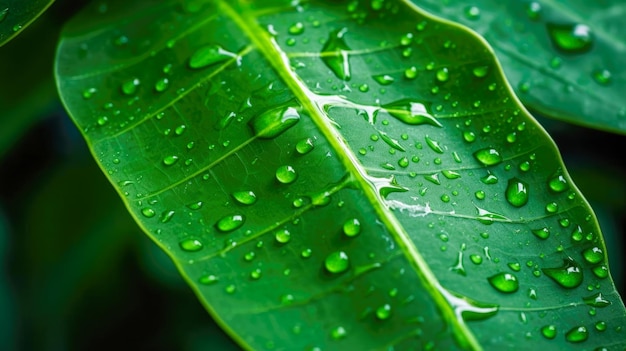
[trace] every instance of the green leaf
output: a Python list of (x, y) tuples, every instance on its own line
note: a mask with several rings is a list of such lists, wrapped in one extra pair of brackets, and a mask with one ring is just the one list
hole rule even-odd
[(626, 54), (626, 28), (623, 24), (623, 19), (626, 14), (626, 2), (619, 0), (590, 1), (578, 0), (564, 2), (544, 0), (529, 1), (467, 0), (414, 0), (412, 1), (431, 13), (469, 26), (485, 38), (494, 49), (508, 78), (522, 102), (530, 109), (547, 116), (580, 125), (626, 135), (626, 101), (623, 96), (626, 89), (623, 58)]
[(42, 14), (55, 0), (8, 0), (2, 2), (0, 5), (0, 47), (16, 36)]
[(490, 48), (481, 38), (452, 23), (433, 18), (404, 1), (297, 2), (287, 1), (173, 1), (110, 2), (106, 14), (91, 6), (67, 25), (59, 45), (56, 64), (57, 83), (64, 103), (96, 159), (142, 229), (168, 253), (211, 314), (246, 349), (330, 350), (395, 349), (518, 349), (623, 348), (626, 311), (609, 275), (604, 243), (594, 213), (570, 179), (553, 142), (512, 93)]

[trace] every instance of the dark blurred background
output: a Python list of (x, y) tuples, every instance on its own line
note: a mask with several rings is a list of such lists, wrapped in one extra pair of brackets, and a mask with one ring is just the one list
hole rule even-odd
[[(141, 232), (96, 164), (81, 137), (58, 100), (52, 78), (52, 61), (60, 27), (85, 1), (58, 1), (38, 20), (15, 39), (0, 49), (0, 341), (2, 350), (100, 350), (120, 348), (138, 350), (209, 350), (230, 351), (239, 349), (217, 326), (182, 279), (167, 256)], [(623, 257), (626, 227), (626, 162), (621, 152), (626, 143), (626, 136), (592, 130), (538, 117), (560, 148), (566, 167), (598, 216), (607, 245), (612, 275), (623, 297), (626, 292), (626, 281)]]

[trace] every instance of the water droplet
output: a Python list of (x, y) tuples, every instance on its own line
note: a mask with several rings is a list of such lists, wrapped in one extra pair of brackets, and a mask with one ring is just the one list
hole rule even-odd
[(545, 209), (547, 213), (554, 213), (558, 211), (558, 204), (554, 202), (549, 202), (551, 203), (546, 204)]
[(190, 68), (194, 69), (198, 69), (206, 67), (213, 64), (227, 60), (227, 59), (237, 57), (237, 55), (224, 49), (218, 45), (209, 45), (202, 47), (195, 51), (190, 58), (188, 64)]
[(348, 269), (349, 265), (349, 257), (345, 252), (341, 251), (335, 251), (327, 256), (324, 263), (325, 268), (328, 272), (336, 274), (344, 272)]
[(160, 220), (162, 223), (166, 223), (170, 221), (174, 215), (175, 213), (175, 211), (171, 210), (167, 211), (164, 211), (161, 215)]
[(599, 293), (583, 298), (584, 303), (590, 306), (598, 308), (602, 308), (611, 305), (611, 302), (608, 300), (599, 292)]
[(171, 156), (166, 156), (163, 160), (164, 165), (169, 166), (170, 166), (176, 163), (178, 160), (179, 159), (178, 156), (174, 155), (169, 155)]
[(215, 283), (219, 280), (217, 276), (210, 274), (205, 274), (207, 275), (203, 275), (198, 279), (199, 283), (203, 284), (204, 285), (210, 285)]
[(439, 69), (436, 73), (436, 79), (441, 82), (446, 82), (449, 78), (449, 73), (448, 69), (444, 67), (444, 68)]
[(478, 7), (474, 6), (468, 6), (464, 9), (464, 13), (467, 18), (471, 20), (476, 20), (480, 18), (480, 10)]
[(297, 142), (296, 146), (296, 150), (299, 154), (303, 155), (306, 154), (311, 151), (314, 147), (314, 143), (312, 138), (305, 138)]
[(376, 317), (381, 320), (385, 320), (389, 318), (391, 314), (391, 306), (388, 304), (384, 304), (376, 309)]
[(351, 50), (345, 42), (344, 36), (347, 31), (347, 28), (342, 28), (331, 32), (325, 44), (322, 49), (321, 56), (323, 61), (333, 72), (338, 78), (346, 81), (350, 80), (351, 76), (349, 58), (349, 51)]
[(340, 326), (333, 328), (331, 331), (331, 337), (336, 340), (338, 340), (344, 338), (347, 334), (347, 332), (345, 328), (341, 326)]
[(556, 326), (552, 325), (547, 325), (543, 327), (542, 326), (541, 331), (542, 335), (548, 339), (553, 339), (556, 337), (557, 333), (557, 331)]
[(497, 290), (504, 293), (511, 293), (516, 292), (519, 288), (519, 283), (516, 276), (512, 274), (508, 273), (499, 273), (488, 278), (489, 283)]
[(353, 218), (344, 222), (343, 227), (343, 231), (346, 236), (350, 237), (354, 237), (358, 235), (360, 233), (361, 229), (361, 224), (359, 220), (355, 218)]
[(167, 78), (160, 78), (155, 84), (155, 90), (158, 92), (162, 92), (166, 90), (169, 86), (169, 79)]
[(593, 41), (591, 31), (589, 27), (583, 24), (558, 24), (548, 23), (547, 28), (550, 38), (554, 46), (559, 50), (565, 53), (573, 53), (575, 54), (587, 52), (591, 49)]
[(291, 238), (291, 235), (289, 231), (285, 229), (283, 229), (278, 231), (274, 233), (275, 240), (279, 243), (284, 244), (289, 242)]
[(417, 68), (414, 66), (408, 67), (410, 68), (405, 69), (404, 74), (405, 78), (409, 79), (413, 79), (417, 77), (417, 72), (418, 74)]
[(543, 228), (532, 230), (532, 232), (533, 234), (540, 239), (544, 240), (546, 239), (550, 236), (550, 232), (548, 228), (545, 227)]
[(96, 92), (97, 94), (97, 89), (92, 87), (93, 88), (88, 88), (83, 91), (82, 96), (85, 99), (90, 99)]
[(239, 228), (243, 225), (245, 221), (245, 217), (240, 214), (236, 214), (230, 215), (224, 217), (219, 220), (216, 224), (217, 229), (223, 232), (229, 232), (235, 230)]
[(475, 254), (471, 254), (469, 257), (471, 262), (477, 265), (481, 264), (483, 260), (482, 256)]
[(427, 144), (431, 149), (432, 150), (437, 153), (442, 154), (444, 153), (444, 151), (442, 147), (439, 143), (439, 142), (433, 139), (429, 136), (428, 135), (424, 137)]
[(601, 70), (596, 70), (592, 72), (592, 76), (595, 82), (603, 86), (609, 85), (611, 83), (611, 79), (612, 77), (611, 72), (605, 69), (599, 69)]
[(141, 211), (142, 215), (148, 218), (151, 218), (155, 216), (156, 214), (156, 213), (153, 209), (149, 208), (143, 208)]
[(548, 185), (550, 190), (556, 193), (560, 193), (569, 189), (569, 185), (567, 181), (560, 170), (559, 170), (552, 175), (548, 181)]
[(298, 108), (289, 105), (287, 106), (281, 106), (264, 112), (256, 116), (250, 120), (249, 125), (257, 136), (261, 138), (273, 138), (279, 135), (297, 123), (300, 119), (300, 114)]
[(528, 4), (526, 13), (530, 20), (535, 20), (539, 19), (541, 11), (542, 8), (540, 3), (533, 1)]
[(135, 94), (140, 84), (140, 80), (137, 78), (133, 78), (123, 83), (121, 87), (122, 92), (126, 95), (130, 95)]
[(595, 325), (596, 330), (602, 332), (607, 330), (607, 323), (603, 321), (598, 321)]
[(489, 70), (489, 66), (480, 66), (473, 68), (472, 72), (474, 76), (478, 78), (482, 78), (486, 76), (488, 74)]
[(609, 273), (608, 268), (609, 267), (603, 264), (593, 268), (592, 271), (596, 277), (603, 279), (608, 277)]
[(203, 246), (202, 242), (196, 239), (188, 239), (181, 241), (179, 244), (181, 248), (185, 251), (191, 252), (195, 252), (200, 250), (204, 247)]
[(600, 248), (596, 247), (592, 247), (592, 248), (585, 249), (582, 254), (586, 261), (591, 264), (596, 264), (602, 262), (604, 259), (604, 254), (602, 250)]
[(477, 151), (473, 153), (473, 156), (481, 163), (486, 166), (491, 166), (496, 165), (502, 162), (503, 158), (497, 150), (493, 148), (485, 148)]
[(297, 174), (295, 170), (292, 166), (287, 165), (283, 165), (283, 166), (278, 167), (275, 173), (275, 177), (280, 183), (287, 184), (294, 182), (297, 177)]
[(528, 184), (515, 177), (510, 179), (509, 179), (507, 187), (505, 193), (507, 201), (512, 205), (516, 207), (521, 207), (525, 205), (528, 201), (529, 197), (528, 190)]
[(588, 331), (586, 327), (582, 326), (578, 326), (571, 329), (565, 334), (566, 340), (573, 343), (577, 343), (586, 341), (588, 337)]
[(246, 205), (250, 205), (255, 203), (257, 199), (256, 194), (252, 191), (237, 191), (239, 192), (234, 192), (232, 195), (235, 200), (241, 204)]
[(299, 35), (303, 33), (304, 31), (304, 26), (302, 22), (297, 22), (290, 26), (288, 30), (289, 34), (295, 35)]
[(9, 11), (9, 8), (5, 8), (1, 10), (0, 11), (0, 22), (1, 22), (6, 18)]
[(382, 106), (390, 115), (407, 124), (412, 125), (428, 124), (439, 127), (442, 127), (438, 120), (429, 112), (424, 104), (412, 101), (408, 99), (405, 99), (397, 101)]
[(301, 251), (301, 257), (303, 258), (307, 258), (311, 257), (312, 253), (312, 250), (310, 248), (306, 248)]
[(375, 81), (381, 85), (385, 86), (390, 84), (393, 83), (394, 79), (392, 76), (385, 74), (381, 74), (379, 75), (373, 75), (372, 77)]
[(573, 259), (568, 257), (567, 259), (564, 259), (564, 265), (560, 267), (552, 268), (543, 268), (541, 271), (553, 280), (562, 287), (570, 289), (578, 287), (582, 283), (583, 279), (583, 275), (582, 271), (577, 263)]

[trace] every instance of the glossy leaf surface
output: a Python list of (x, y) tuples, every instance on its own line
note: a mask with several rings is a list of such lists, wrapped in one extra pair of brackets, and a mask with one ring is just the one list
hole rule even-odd
[(394, 349), (530, 349), (623, 348), (626, 312), (610, 278), (601, 233), (592, 211), (567, 174), (554, 144), (511, 92), (488, 45), (465, 29), (430, 17), (406, 1), (306, 2), (298, 5), (290, 1), (149, 1), (109, 3), (105, 14), (89, 7), (67, 26), (57, 52), (56, 75), (62, 99), (105, 173), (145, 232), (170, 255), (206, 307), (245, 349), (331, 350)]
[(55, 0), (8, 0), (0, 3), (0, 47), (17, 35), (42, 14)]
[(582, 0), (559, 1), (541, 0), (504, 1), (492, 0), (469, 1), (465, 0), (412, 0), (415, 4), (436, 15), (467, 25), (483, 36), (493, 48), (509, 80), (522, 102), (529, 108), (551, 118), (555, 118), (576, 124), (626, 135), (626, 100), (623, 95), (626, 90), (626, 74), (623, 63), (626, 56), (626, 27), (623, 23), (626, 12), (626, 2), (619, 0), (586, 1)]

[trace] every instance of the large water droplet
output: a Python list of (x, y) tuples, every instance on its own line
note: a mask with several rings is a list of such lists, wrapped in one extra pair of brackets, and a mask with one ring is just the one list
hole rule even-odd
[(287, 165), (283, 165), (283, 166), (278, 167), (275, 173), (276, 178), (280, 183), (287, 184), (292, 183), (297, 178), (297, 174), (295, 170), (292, 166)]
[(475, 151), (473, 155), (480, 163), (486, 166), (491, 166), (496, 165), (502, 162), (503, 158), (497, 150), (493, 148), (486, 148)]
[(588, 331), (586, 327), (582, 326), (578, 326), (571, 329), (565, 334), (566, 340), (573, 343), (577, 343), (586, 341), (589, 335), (588, 336)]
[(300, 140), (296, 145), (296, 150), (299, 154), (303, 155), (313, 150), (314, 147), (314, 143), (312, 138), (307, 138)]
[(235, 200), (241, 204), (248, 205), (254, 204), (256, 202), (257, 198), (255, 193), (251, 191), (237, 191), (239, 192), (234, 192), (232, 195)]
[(179, 244), (181, 248), (185, 251), (191, 252), (195, 252), (200, 250), (204, 247), (203, 246), (202, 242), (196, 239), (188, 239), (181, 241)]
[(286, 229), (281, 229), (283, 230), (279, 230), (274, 233), (275, 240), (279, 243), (284, 244), (289, 242), (291, 238), (291, 233)]
[(591, 49), (593, 42), (591, 31), (589, 27), (583, 24), (558, 24), (548, 23), (547, 26), (549, 36), (552, 42), (557, 49), (565, 53), (583, 53), (588, 51)]
[(428, 124), (439, 127), (443, 127), (434, 116), (432, 116), (424, 104), (412, 101), (408, 99), (403, 99), (382, 106), (389, 114), (395, 117), (399, 120), (407, 124), (412, 125)]
[(543, 336), (549, 339), (553, 339), (556, 337), (557, 333), (557, 331), (556, 326), (552, 325), (547, 325), (541, 328), (541, 332)]
[(217, 229), (223, 232), (229, 232), (235, 230), (243, 225), (245, 221), (245, 217), (240, 214), (235, 214), (233, 215), (229, 215), (224, 217), (219, 220), (216, 224)]
[(336, 274), (344, 272), (348, 269), (349, 265), (349, 258), (347, 254), (343, 251), (335, 251), (327, 256), (324, 263), (325, 268), (328, 272)]
[(604, 255), (603, 250), (597, 247), (593, 247), (591, 248), (585, 249), (582, 254), (586, 261), (591, 264), (596, 264), (602, 262), (604, 259)]
[(528, 201), (529, 197), (528, 190), (528, 184), (515, 177), (509, 180), (505, 193), (506, 200), (512, 205), (516, 207), (521, 207), (525, 205)]
[(567, 181), (563, 175), (561, 170), (559, 170), (553, 174), (548, 181), (548, 185), (550, 190), (556, 193), (560, 193), (569, 189), (569, 185)]
[(504, 273), (499, 273), (488, 278), (489, 283), (497, 290), (504, 293), (511, 293), (516, 292), (519, 288), (519, 283), (516, 276), (512, 274), (502, 272)]
[(176, 163), (178, 160), (179, 159), (178, 156), (174, 155), (169, 155), (171, 156), (166, 156), (163, 160), (164, 165), (169, 166), (170, 166)]
[(264, 112), (256, 116), (250, 120), (249, 124), (255, 134), (261, 138), (273, 138), (281, 134), (295, 124), (300, 120), (300, 114), (298, 108), (289, 105), (287, 106), (281, 106)]
[(584, 303), (590, 306), (598, 308), (602, 308), (611, 305), (611, 302), (608, 300), (599, 292), (599, 293), (586, 297), (583, 298)]
[(347, 81), (351, 79), (351, 72), (349, 60), (349, 51), (351, 50), (346, 43), (343, 37), (347, 31), (347, 27), (331, 32), (328, 39), (323, 47), (321, 54), (321, 57), (323, 61), (333, 72), (340, 79)]
[(190, 58), (188, 64), (190, 68), (195, 69), (203, 68), (210, 65), (232, 58), (237, 57), (236, 54), (223, 49), (220, 45), (208, 45), (203, 47), (202, 47), (195, 51)]
[(564, 259), (564, 265), (560, 267), (552, 268), (543, 268), (542, 270), (544, 274), (545, 274), (561, 286), (565, 288), (571, 289), (577, 287), (582, 283), (583, 279), (583, 275), (582, 271), (577, 263), (573, 259), (568, 257), (567, 259)]

